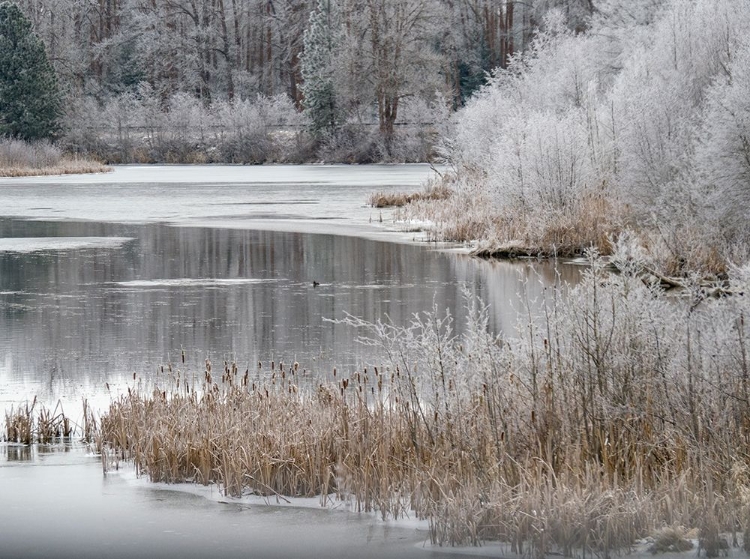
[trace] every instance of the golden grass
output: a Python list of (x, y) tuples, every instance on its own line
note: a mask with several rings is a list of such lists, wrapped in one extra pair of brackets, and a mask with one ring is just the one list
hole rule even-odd
[[(259, 494), (274, 499), (317, 495), (323, 504), (343, 498), (356, 510), (374, 512), (385, 518), (411, 514), (429, 520), (431, 541), (443, 545), (478, 543), (491, 538), (509, 543), (513, 551), (536, 557), (555, 551), (571, 557), (583, 551), (605, 557), (652, 533), (656, 549), (685, 549), (686, 534), (696, 534), (705, 556), (723, 555), (729, 543), (721, 534), (729, 532), (733, 543), (750, 532), (750, 365), (747, 355), (750, 303), (742, 295), (715, 299), (669, 297), (642, 282), (636, 273), (607, 274), (603, 262), (594, 258), (579, 287), (550, 289), (539, 312), (528, 308), (515, 336), (497, 337), (487, 332), (488, 313), (477, 300), (467, 300), (469, 323), (461, 337), (453, 337), (450, 319), (435, 312), (418, 317), (408, 328), (347, 318), (365, 342), (382, 348), (383, 366), (318, 376), (280, 362), (245, 370), (227, 361), (217, 371), (209, 360), (199, 373), (167, 366), (151, 385), (138, 382), (112, 402), (97, 424), (85, 401), (83, 434), (100, 448), (105, 469), (132, 459), (138, 472), (157, 482), (218, 484), (227, 495)], [(59, 432), (45, 426), (62, 413), (37, 413), (35, 401), (6, 414), (7, 439), (26, 443), (45, 440)], [(736, 287), (748, 290), (750, 277), (736, 277)]]
[(602, 255), (611, 253), (612, 246), (609, 240), (623, 229), (626, 221), (626, 208), (600, 192), (590, 192), (575, 203), (560, 209), (548, 209), (518, 205), (499, 209), (493, 202), (482, 195), (473, 195), (466, 193), (455, 194), (449, 199), (416, 200), (397, 214), (396, 219), (406, 222), (413, 219), (431, 222), (430, 233), (432, 240), (455, 242), (478, 242), (476, 255), (484, 257), (509, 258), (518, 256), (561, 257), (580, 256), (588, 249), (594, 248)]
[(74, 426), (69, 417), (65, 415), (60, 401), (52, 411), (41, 403), (37, 409), (37, 401), (36, 396), (31, 403), (27, 402), (17, 407), (13, 407), (5, 413), (5, 441), (29, 445), (35, 443), (47, 444), (73, 435)]
[(20, 140), (5, 138), (0, 138), (0, 177), (16, 177), (109, 172), (110, 168), (90, 158), (81, 157), (76, 155), (66, 155), (61, 148), (47, 141), (27, 142)]
[(406, 329), (348, 319), (370, 342), (382, 346), (384, 366), (311, 379), (296, 366), (274, 365), (243, 372), (232, 362), (215, 372), (210, 362), (200, 374), (170, 369), (151, 389), (138, 384), (113, 402), (101, 421), (102, 442), (113, 459), (132, 459), (138, 471), (155, 481), (218, 483), (228, 495), (319, 496), (322, 502), (348, 498), (356, 509), (396, 517), (410, 513), (429, 520), (433, 542), (449, 545), (496, 539), (511, 543), (512, 550), (537, 556), (556, 550), (568, 556), (583, 550), (605, 556), (664, 526), (685, 526), (699, 530), (706, 553), (721, 551), (720, 532), (750, 530), (750, 375), (746, 358), (745, 317), (750, 307), (740, 296), (701, 302), (668, 299), (633, 275), (609, 276), (597, 260), (580, 286), (565, 296), (555, 290), (540, 313), (529, 312), (516, 337), (496, 338), (486, 332), (487, 316), (476, 301), (469, 303), (469, 330), (457, 340), (450, 335), (450, 321), (431, 313)]
[(414, 202), (433, 200), (431, 201), (448, 200), (453, 193), (445, 183), (429, 183), (423, 191), (411, 193), (397, 192), (393, 193), (377, 192), (372, 194), (368, 200), (368, 204), (374, 208), (401, 207), (405, 206)]
[(77, 159), (64, 159), (52, 165), (44, 167), (32, 167), (18, 166), (0, 167), (0, 177), (20, 177), (54, 175), (79, 174), (103, 173), (112, 171), (112, 168), (96, 161), (76, 158)]

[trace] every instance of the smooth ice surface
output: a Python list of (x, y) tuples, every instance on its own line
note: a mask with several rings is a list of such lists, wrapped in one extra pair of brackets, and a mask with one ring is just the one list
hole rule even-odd
[[(108, 174), (34, 178), (0, 179), (0, 407), (36, 396), (51, 406), (61, 399), (71, 414), (78, 411), (82, 396), (101, 407), (133, 382), (133, 373), (148, 380), (156, 378), (157, 367), (170, 361), (198, 375), (207, 357), (219, 365), (226, 359), (254, 372), (258, 361), (298, 361), (313, 381), (325, 378), (335, 366), (345, 374), (363, 366), (381, 364), (379, 354), (356, 343), (357, 333), (347, 326), (330, 322), (350, 314), (373, 321), (389, 317), (398, 324), (407, 324), (415, 314), (434, 308), (451, 310), (458, 332), (464, 326), (463, 289), (479, 295), (493, 307), (490, 325), (495, 331), (512, 329), (524, 289), (532, 300), (542, 292), (537, 273), (548, 283), (555, 279), (551, 266), (478, 261), (459, 254), (431, 250), (427, 244), (380, 242), (376, 240), (410, 241), (415, 235), (386, 230), (389, 219), (366, 205), (367, 195), (376, 190), (414, 191), (434, 173), (427, 165), (309, 166), (123, 166)], [(573, 279), (578, 270), (563, 270)], [(187, 363), (179, 363), (184, 350)]]
[(53, 251), (72, 250), (90, 248), (116, 248), (128, 241), (133, 240), (129, 238), (113, 237), (33, 237), (29, 238), (0, 238), (0, 252), (7, 252), (26, 253), (46, 251)]
[(381, 522), (375, 515), (307, 507), (280, 507), (264, 504), (251, 504), (216, 498), (210, 499), (185, 491), (173, 490), (161, 484), (132, 483), (127, 472), (103, 475), (99, 459), (78, 447), (69, 448), (36, 446), (30, 449), (0, 444), (0, 559), (37, 558), (71, 559), (76, 558), (226, 558), (390, 558), (427, 559), (444, 555), (430, 549), (428, 532), (414, 528), (412, 523)]
[(425, 164), (408, 165), (374, 165), (352, 166), (343, 165), (199, 166), (115, 166), (113, 173), (44, 177), (0, 178), (0, 215), (31, 219), (80, 220), (118, 222), (165, 222), (182, 225), (201, 225), (211, 227), (254, 228), (380, 237), (391, 216), (390, 210), (375, 210), (366, 205), (367, 198), (374, 191), (415, 191), (435, 173)]

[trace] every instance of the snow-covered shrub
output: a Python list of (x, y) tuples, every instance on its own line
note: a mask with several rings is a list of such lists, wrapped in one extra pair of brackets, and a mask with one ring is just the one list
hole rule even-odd
[(716, 217), (727, 227), (732, 238), (750, 239), (750, 228), (748, 224), (748, 209), (750, 205), (750, 44), (744, 44), (734, 55), (707, 93), (699, 142), (696, 151), (696, 157), (702, 177), (709, 192), (709, 198), (716, 210)]
[[(458, 171), (457, 195), (482, 199), (481, 208), (492, 205), (486, 236), (500, 242), (544, 243), (558, 236), (546, 234), (552, 229), (586, 229), (593, 215), (581, 209), (593, 199), (606, 215), (598, 216), (615, 232), (626, 219), (644, 234), (644, 244), (656, 252), (655, 259), (677, 274), (694, 267), (723, 272), (731, 241), (750, 241), (750, 228), (744, 226), (750, 168), (747, 147), (749, 77), (746, 36), (750, 35), (750, 10), (743, 0), (639, 1), (603, 0), (585, 33), (572, 33), (559, 12), (551, 9), (530, 49), (512, 60), (508, 70), (499, 70), (455, 118), (455, 133), (446, 143), (451, 149), (448, 157)], [(592, 235), (579, 235), (579, 242), (592, 243)], [(531, 238), (516, 224), (527, 223)], [(444, 219), (460, 220), (465, 217), (447, 214)], [(454, 198), (450, 204), (467, 207)]]
[(101, 105), (89, 97), (72, 104), (69, 110), (70, 127), (65, 143), (72, 150), (90, 152), (113, 162), (150, 162), (197, 163), (214, 161), (244, 163), (256, 163), (293, 160), (309, 149), (304, 140), (305, 117), (297, 111), (290, 99), (282, 95), (269, 98), (264, 96), (234, 101), (217, 101), (208, 106), (192, 95), (180, 92), (164, 100), (148, 85), (144, 84), (135, 92), (127, 92), (108, 99)]

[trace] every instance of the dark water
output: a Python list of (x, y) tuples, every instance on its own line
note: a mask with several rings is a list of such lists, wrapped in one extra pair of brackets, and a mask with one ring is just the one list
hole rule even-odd
[[(541, 289), (536, 273), (548, 282), (554, 277), (550, 266), (479, 262), (465, 256), (431, 250), (427, 247), (380, 242), (342, 236), (266, 231), (176, 227), (159, 224), (133, 225), (31, 221), (0, 219), (0, 235), (6, 250), (0, 250), (0, 401), (13, 403), (36, 395), (47, 402), (108, 398), (107, 387), (116, 392), (132, 382), (132, 373), (149, 379), (160, 365), (170, 361), (180, 364), (183, 349), (187, 367), (198, 372), (206, 358), (219, 363), (226, 359), (252, 369), (260, 361), (297, 361), (313, 375), (336, 368), (345, 371), (378, 362), (378, 354), (358, 343), (354, 328), (329, 321), (350, 314), (372, 321), (388, 317), (397, 324), (407, 324), (413, 315), (436, 307), (442, 312), (449, 308), (460, 331), (465, 319), (463, 290), (478, 294), (493, 305), (491, 328), (495, 331), (512, 328), (524, 278), (532, 295)], [(103, 241), (119, 238), (112, 246)]]

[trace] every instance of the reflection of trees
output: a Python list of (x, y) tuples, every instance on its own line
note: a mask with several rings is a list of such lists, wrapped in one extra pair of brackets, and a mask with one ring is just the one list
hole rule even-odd
[[(356, 333), (349, 327), (322, 320), (344, 317), (346, 312), (371, 321), (389, 316), (397, 324), (406, 324), (414, 314), (432, 308), (433, 300), (441, 310), (448, 307), (457, 318), (456, 329), (463, 327), (462, 283), (494, 305), (497, 326), (507, 327), (507, 304), (518, 292), (517, 266), (479, 262), (460, 256), (429, 251), (419, 247), (376, 242), (347, 237), (260, 231), (155, 226), (130, 227), (92, 224), (29, 224), (26, 231), (13, 230), (13, 236), (57, 236), (115, 235), (138, 237), (121, 249), (64, 251), (22, 255), (0, 254), (0, 291), (24, 291), (22, 295), (2, 296), (0, 306), (0, 352), (11, 353), (13, 384), (31, 383), (44, 396), (103, 393), (105, 381), (113, 384), (131, 379), (133, 371), (148, 375), (167, 359), (178, 362), (183, 346), (194, 371), (208, 354), (215, 361), (236, 357), (241, 365), (270, 360), (299, 361), (306, 369), (327, 372), (335, 365), (344, 370), (375, 359), (371, 349), (356, 344)], [(226, 286), (121, 286), (118, 282), (182, 278), (253, 279), (261, 282)], [(0, 221), (0, 233), (8, 234), (6, 223)], [(14, 311), (12, 304), (23, 305), (23, 312)], [(313, 279), (323, 284), (314, 289)]]
[[(560, 282), (574, 284), (578, 282), (581, 268), (568, 264), (534, 260), (498, 261), (479, 260), (467, 257), (450, 258), (451, 277), (455, 280), (456, 300), (461, 301), (461, 285), (465, 285), (471, 293), (478, 296), (491, 307), (489, 327), (494, 331), (512, 334), (516, 326), (519, 312), (524, 313), (527, 300), (532, 308), (540, 308), (543, 303), (544, 288), (555, 284), (558, 274)], [(459, 316), (464, 317), (463, 309), (459, 309)]]

